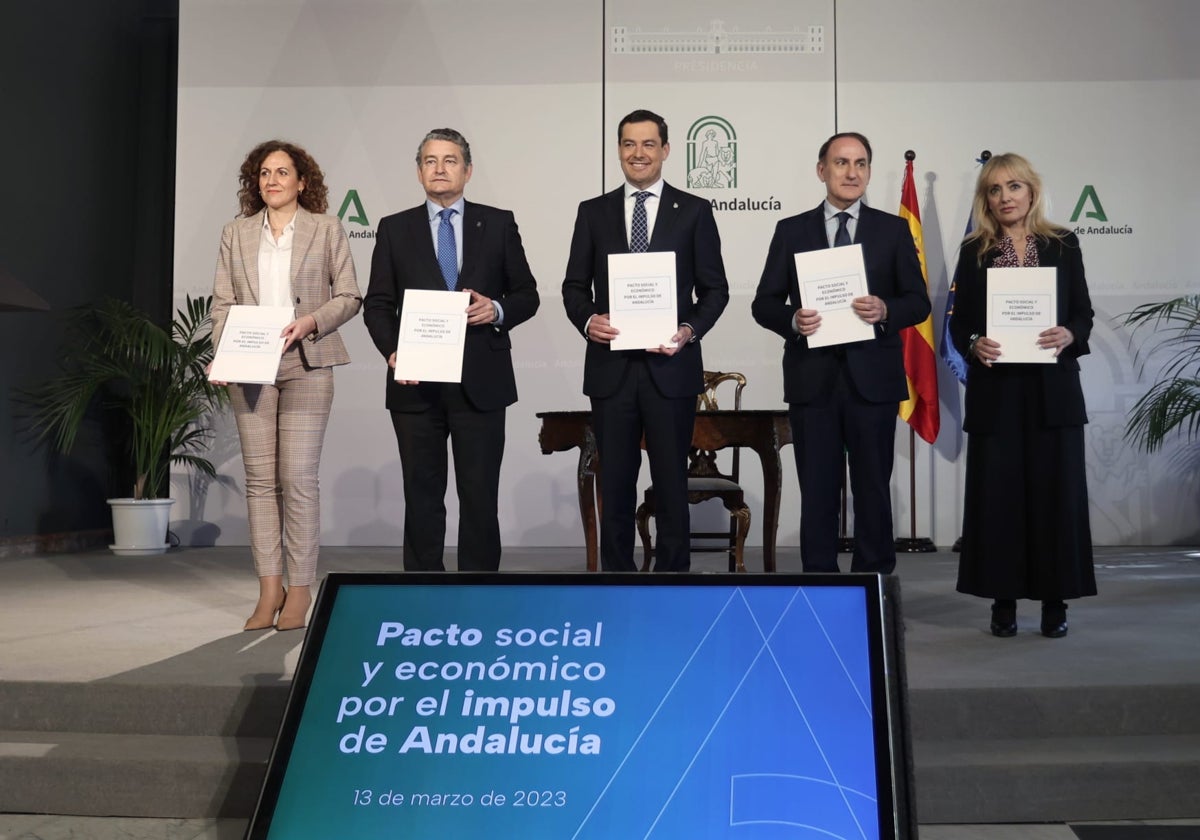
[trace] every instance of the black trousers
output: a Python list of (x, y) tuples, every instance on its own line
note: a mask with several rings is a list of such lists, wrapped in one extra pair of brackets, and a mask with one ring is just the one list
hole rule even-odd
[(497, 571), (501, 553), (498, 507), (499, 478), (505, 440), (505, 408), (485, 412), (473, 408), (458, 384), (441, 385), (439, 402), (422, 412), (391, 412), (400, 453), (405, 501), (403, 564), (406, 570), (444, 570), (443, 558), (446, 526), (445, 494), (448, 482), (447, 437), (453, 454), (460, 515), (458, 538), (458, 566), (460, 570)]
[(801, 521), (800, 534), (802, 566), (805, 572), (839, 572), (837, 551), (840, 492), (845, 463), (848, 458), (854, 517), (854, 550), (850, 571), (891, 574), (896, 562), (890, 490), (898, 403), (871, 403), (858, 396), (843, 363), (828, 395), (807, 404), (789, 404), (789, 417), (793, 434), (793, 446), (801, 493)]
[(593, 428), (599, 453), (601, 486), (600, 549), (601, 566), (604, 571), (635, 571), (637, 567), (633, 559), (638, 476), (642, 459), (641, 443), (644, 436), (656, 501), (656, 530), (655, 571), (690, 571), (690, 515), (687, 497), (687, 457), (691, 442), (695, 415), (696, 397), (666, 398), (652, 381), (645, 360), (636, 358), (629, 364), (622, 383), (612, 396), (592, 399)]

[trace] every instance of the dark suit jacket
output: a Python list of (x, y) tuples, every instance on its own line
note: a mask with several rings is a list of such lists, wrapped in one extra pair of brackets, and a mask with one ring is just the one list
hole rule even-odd
[[(1058, 318), (1056, 323), (1071, 330), (1075, 340), (1061, 352), (1055, 364), (1017, 365), (1022, 371), (1039, 378), (1043, 389), (1044, 422), (1046, 426), (1084, 425), (1087, 421), (1085, 402), (1080, 381), (1078, 357), (1090, 353), (1089, 341), (1094, 315), (1087, 286), (1078, 238), (1068, 231), (1061, 240), (1052, 238), (1037, 245), (1039, 266), (1056, 268)], [(987, 270), (993, 263), (997, 252), (985, 254), (981, 265), (977, 241), (965, 241), (960, 249), (954, 307), (949, 325), (955, 346), (968, 362), (968, 376), (965, 400), (964, 432), (986, 433), (994, 430), (998, 395), (990, 385), (994, 377), (1008, 374), (999, 368), (1011, 370), (1013, 366), (1001, 364), (988, 368), (967, 352), (973, 334), (986, 335)]]
[(829, 247), (822, 205), (813, 210), (779, 221), (776, 228), (752, 306), (752, 314), (758, 323), (786, 339), (783, 361), (785, 402), (806, 404), (830, 392), (842, 353), (856, 390), (866, 400), (877, 403), (902, 401), (907, 395), (900, 330), (924, 321), (931, 307), (914, 243), (907, 224), (899, 217), (862, 205), (854, 240), (862, 245), (869, 293), (884, 299), (887, 309), (887, 325), (876, 325), (874, 339), (832, 347), (808, 348), (807, 339), (793, 330), (795, 310), (803, 308), (793, 254)]
[[(615, 393), (631, 356), (645, 356), (653, 381), (664, 396), (675, 398), (699, 394), (703, 389), (703, 366), (699, 340), (711, 329), (729, 301), (729, 293), (720, 247), (720, 239), (711, 207), (708, 201), (664, 184), (648, 251), (674, 251), (676, 255), (677, 321), (692, 325), (697, 340), (684, 345), (674, 356), (633, 351), (612, 351), (607, 344), (588, 341), (585, 359), (583, 391), (587, 396), (603, 398)], [(624, 186), (606, 194), (583, 202), (579, 205), (562, 292), (565, 309), (571, 322), (582, 333), (590, 316), (609, 313), (608, 254), (629, 252), (624, 212)]]
[[(509, 332), (535, 314), (540, 299), (512, 212), (467, 201), (463, 213), (463, 263), (457, 288), (472, 289), (501, 303), (505, 323), (469, 326), (465, 340), (462, 385), (467, 398), (478, 410), (493, 410), (513, 404), (517, 399)], [(446, 289), (436, 258), (426, 204), (381, 219), (372, 258), (368, 291), (364, 301), (364, 321), (377, 348), (386, 359), (396, 350), (405, 289)], [(437, 383), (423, 383), (417, 386), (401, 386), (394, 381), (394, 371), (387, 370), (387, 408), (394, 411), (423, 411), (436, 401)]]

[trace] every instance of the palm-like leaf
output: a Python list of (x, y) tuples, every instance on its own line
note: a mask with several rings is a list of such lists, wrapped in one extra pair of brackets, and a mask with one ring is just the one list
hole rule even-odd
[(167, 331), (127, 302), (109, 300), (98, 308), (79, 313), (72, 324), (72, 349), (63, 358), (64, 373), (29, 395), (40, 439), (49, 439), (59, 451), (70, 451), (92, 405), (98, 402), (126, 413), (131, 425), (129, 449), (135, 472), (134, 498), (154, 497), (165, 483), (170, 463), (180, 463), (214, 476), (215, 468), (200, 455), (211, 433), (204, 424), (205, 417), (226, 402), (226, 392), (209, 384), (204, 370), (214, 356), (209, 328), (212, 297), (192, 299), (190, 295)]
[(1126, 314), (1124, 324), (1132, 326), (1135, 334), (1140, 330), (1151, 329), (1158, 340), (1147, 352), (1138, 351), (1137, 356), (1143, 363), (1150, 357), (1169, 353), (1156, 381), (1134, 406), (1127, 421), (1125, 437), (1147, 452), (1153, 452), (1161, 448), (1169, 434), (1182, 431), (1189, 442), (1200, 432), (1200, 295), (1187, 295), (1162, 302), (1142, 305)]

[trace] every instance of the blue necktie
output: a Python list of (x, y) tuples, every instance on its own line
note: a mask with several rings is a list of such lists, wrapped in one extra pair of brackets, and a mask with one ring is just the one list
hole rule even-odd
[(456, 211), (450, 207), (439, 211), (441, 221), (438, 229), (437, 250), (438, 263), (448, 291), (454, 291), (457, 285), (458, 273), (458, 266), (457, 251), (454, 230), (450, 220)]
[(648, 224), (645, 201), (654, 194), (648, 191), (639, 191), (634, 194), (636, 201), (632, 216), (630, 238), (630, 252), (639, 253), (647, 251), (649, 238), (648, 231)]
[(847, 225), (848, 221), (851, 217), (848, 213), (843, 211), (836, 214), (838, 221), (838, 226), (835, 235), (833, 245), (835, 247), (846, 246), (852, 244)]

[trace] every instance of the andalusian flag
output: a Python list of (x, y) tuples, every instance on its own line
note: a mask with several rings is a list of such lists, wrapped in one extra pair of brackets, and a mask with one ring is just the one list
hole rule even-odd
[[(933, 443), (938, 435), (940, 424), (936, 361), (931, 315), (918, 325), (903, 329), (901, 333), (909, 398), (899, 404), (899, 414), (926, 442)], [(928, 292), (928, 277), (922, 228), (913, 175), (913, 161), (907, 160), (905, 169), (899, 215), (907, 221), (917, 249), (923, 277)]]

